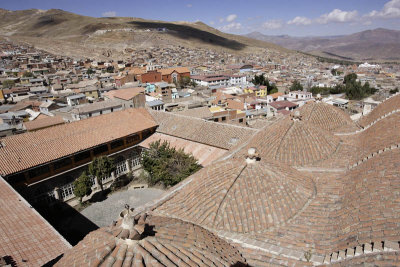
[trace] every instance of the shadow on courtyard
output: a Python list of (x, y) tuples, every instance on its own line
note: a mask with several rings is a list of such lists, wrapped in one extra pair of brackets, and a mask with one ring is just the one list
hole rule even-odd
[(35, 208), (62, 236), (73, 246), (83, 239), (87, 234), (99, 228), (98, 226), (88, 219), (75, 209), (67, 204), (62, 202), (56, 202), (53, 206), (43, 205), (36, 205)]

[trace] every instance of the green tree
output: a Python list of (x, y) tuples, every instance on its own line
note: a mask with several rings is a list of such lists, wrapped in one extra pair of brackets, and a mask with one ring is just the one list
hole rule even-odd
[(33, 73), (28, 71), (25, 71), (22, 76), (25, 77), (29, 77), (27, 78), (34, 77)]
[(113, 73), (114, 71), (114, 66), (108, 66), (106, 70), (107, 73)]
[(301, 85), (299, 81), (296, 80), (295, 79), (289, 89), (291, 91), (301, 91), (303, 90), (303, 86)]
[(90, 67), (87, 71), (87, 74), (90, 75), (95, 73), (96, 72), (92, 69)]
[(102, 180), (106, 178), (111, 176), (111, 173), (115, 171), (115, 167), (114, 163), (112, 159), (106, 156), (101, 156), (96, 158), (90, 163), (88, 168), (89, 174), (96, 178), (97, 182), (100, 186), (101, 187), (101, 191), (103, 191), (103, 187)]
[(344, 78), (344, 82), (342, 83), (346, 84), (351, 83), (355, 83), (357, 79), (357, 74), (355, 73), (350, 73), (352, 74), (347, 74)]
[(169, 142), (166, 141), (162, 142), (159, 139), (158, 141), (151, 143), (149, 149), (143, 153), (142, 164), (144, 168), (149, 174), (149, 183), (153, 185), (161, 182), (164, 186), (173, 186), (192, 174), (201, 168), (196, 159), (191, 155), (185, 153), (183, 149), (178, 150), (170, 146)]
[(15, 85), (15, 81), (13, 80), (5, 80), (4, 82), (3, 80), (2, 86), (3, 84), (3, 88), (10, 88), (14, 86)]
[(346, 96), (351, 100), (359, 100), (370, 95), (374, 94), (377, 90), (377, 89), (369, 86), (371, 85), (367, 82), (363, 85), (362, 86), (360, 81), (357, 82), (357, 74), (353, 73), (349, 74), (344, 77), (344, 81)]
[(182, 88), (187, 86), (191, 84), (191, 80), (190, 77), (184, 76), (180, 78), (178, 84), (180, 88)]
[(92, 190), (91, 189), (92, 183), (90, 178), (86, 173), (86, 171), (84, 171), (80, 176), (79, 178), (74, 181), (74, 187), (75, 185), (74, 192), (75, 196), (80, 198), (79, 199), (80, 203), (82, 203), (82, 198), (91, 194)]
[(278, 92), (278, 89), (275, 84), (271, 84), (268, 79), (264, 77), (265, 76), (261, 74), (259, 75), (255, 75), (253, 79), (252, 78), (252, 82), (255, 86), (256, 85), (266, 86), (267, 88), (267, 94), (272, 94)]

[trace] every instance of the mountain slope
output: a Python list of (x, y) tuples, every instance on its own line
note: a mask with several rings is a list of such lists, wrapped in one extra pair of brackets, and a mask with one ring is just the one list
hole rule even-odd
[(343, 36), (319, 37), (291, 37), (286, 35), (278, 36), (270, 36), (255, 32), (245, 35), (248, 37), (274, 43), (290, 49), (311, 53), (317, 55), (362, 61), (366, 60), (373, 61), (400, 61), (400, 31), (377, 28), (379, 29), (370, 30)]
[(13, 40), (21, 41), (33, 44), (40, 48), (49, 50), (53, 52), (61, 52), (77, 56), (108, 56), (117, 58), (123, 56), (126, 50), (141, 47), (167, 45), (220, 49), (232, 52), (250, 52), (254, 49), (266, 48), (281, 51), (290, 52), (287, 50), (274, 44), (237, 35), (227, 34), (219, 31), (200, 22), (193, 23), (187, 22), (167, 22), (125, 17), (99, 18), (84, 16), (56, 9), (46, 10), (40, 10), (34, 9), (18, 11), (11, 11), (0, 9), (0, 35)]

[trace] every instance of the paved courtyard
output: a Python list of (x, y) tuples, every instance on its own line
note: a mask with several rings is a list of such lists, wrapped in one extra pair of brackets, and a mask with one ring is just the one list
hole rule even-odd
[(101, 202), (94, 203), (82, 211), (81, 213), (99, 227), (108, 226), (115, 220), (118, 218), (120, 212), (124, 209), (124, 205), (127, 204), (131, 207), (137, 207), (143, 205), (148, 202), (158, 198), (162, 195), (165, 191), (159, 189), (149, 188), (145, 188), (141, 189), (129, 189), (124, 191), (116, 192), (110, 195), (109, 195), (107, 199)]

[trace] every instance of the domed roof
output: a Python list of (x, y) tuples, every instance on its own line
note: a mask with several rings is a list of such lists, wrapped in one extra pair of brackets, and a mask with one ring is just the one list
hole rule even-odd
[(267, 230), (271, 227), (284, 223), (298, 213), (314, 194), (314, 184), (312, 180), (306, 177), (296, 170), (276, 163), (269, 163), (241, 158), (243, 159), (231, 159), (208, 166), (192, 176), (192, 181), (156, 209), (154, 212), (174, 216), (204, 226), (214, 229), (240, 233), (260, 233)]
[(230, 266), (236, 263), (245, 263), (238, 250), (208, 231), (198, 226), (176, 219), (145, 215), (134, 217), (129, 214), (123, 214), (123, 217), (112, 226), (99, 229), (90, 233), (72, 249), (66, 252), (56, 266), (154, 266), (183, 266), (212, 265)]
[(355, 131), (359, 129), (355, 123), (351, 120), (350, 116), (343, 111), (339, 108), (333, 106), (319, 101), (308, 103), (302, 106), (299, 110), (302, 115), (302, 119), (309, 122), (314, 125), (331, 132), (344, 132)]
[(241, 149), (235, 157), (242, 157), (246, 155), (248, 147), (256, 147), (262, 159), (273, 160), (295, 166), (302, 166), (329, 158), (337, 149), (340, 143), (340, 139), (327, 131), (321, 129), (302, 119), (302, 113), (297, 119), (296, 116), (288, 117), (271, 125), (257, 133), (250, 141), (244, 149)]

